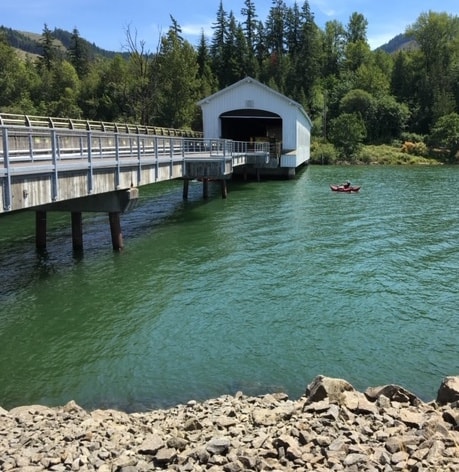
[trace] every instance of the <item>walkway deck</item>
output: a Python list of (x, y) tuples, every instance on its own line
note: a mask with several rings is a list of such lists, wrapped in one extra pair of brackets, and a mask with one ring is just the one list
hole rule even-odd
[(47, 126), (43, 123), (12, 123), (0, 119), (0, 184), (1, 188), (0, 213), (37, 207), (90, 196), (129, 189), (161, 181), (175, 179), (226, 179), (230, 177), (234, 167), (246, 165), (263, 165), (269, 159), (269, 144), (240, 142), (228, 140), (206, 140), (201, 137), (151, 134), (152, 129), (123, 129), (119, 126), (105, 126), (105, 130), (72, 126), (55, 126), (51, 119)]

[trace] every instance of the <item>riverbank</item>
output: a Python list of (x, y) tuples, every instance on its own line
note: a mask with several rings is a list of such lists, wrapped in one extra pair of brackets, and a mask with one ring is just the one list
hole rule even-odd
[(435, 157), (417, 153), (410, 152), (401, 145), (397, 146), (384, 144), (378, 145), (363, 145), (358, 155), (350, 159), (344, 159), (338, 155), (337, 151), (332, 144), (314, 141), (311, 146), (311, 158), (310, 163), (322, 165), (326, 164), (349, 165), (424, 165), (433, 166), (444, 165), (445, 161)]
[(403, 387), (392, 385), (368, 389), (358, 393), (348, 381), (319, 376), (312, 381), (301, 398), (293, 401), (284, 394), (271, 394), (255, 397), (246, 396), (240, 392), (233, 396), (224, 396), (200, 403), (193, 401), (164, 410), (128, 414), (113, 410), (85, 411), (73, 401), (57, 409), (34, 405), (15, 408), (9, 411), (0, 409), (0, 470), (31, 472), (46, 470), (143, 472), (149, 470), (168, 470), (181, 472), (214, 471), (238, 472), (247, 471), (361, 471), (434, 471), (459, 471), (459, 377), (446, 377), (441, 384), (435, 401), (425, 403)]

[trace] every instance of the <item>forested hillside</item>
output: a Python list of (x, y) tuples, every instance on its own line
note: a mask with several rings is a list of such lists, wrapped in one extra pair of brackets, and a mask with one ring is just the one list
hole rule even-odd
[[(180, 25), (172, 18), (169, 30), (161, 37), (157, 52), (145, 50), (145, 42), (126, 31), (127, 52), (123, 54), (104, 51), (80, 37), (77, 29), (70, 33), (57, 29), (51, 31), (46, 26), (35, 41), (30, 36), (3, 28), (0, 38), (0, 112), (72, 117), (106, 121), (120, 121), (179, 128), (201, 128), (200, 111), (195, 104), (198, 100), (247, 76), (251, 76), (302, 104), (314, 122), (314, 146), (321, 146), (322, 155), (357, 157), (362, 144), (389, 144), (398, 146), (408, 153), (423, 155), (435, 151), (442, 159), (453, 161), (459, 148), (459, 18), (446, 13), (429, 11), (414, 19), (412, 26), (388, 48), (372, 51), (367, 40), (368, 20), (360, 13), (354, 11), (346, 25), (334, 20), (327, 22), (323, 29), (318, 27), (308, 1), (288, 7), (283, 0), (274, 0), (266, 19), (259, 18), (254, 1), (244, 0), (240, 10), (242, 21), (237, 21), (233, 11), (226, 11), (221, 2), (217, 11), (211, 38), (203, 36), (196, 47), (183, 38)], [(17, 49), (29, 50), (32, 55), (25, 59), (16, 53)]]
[[(18, 31), (4, 26), (0, 26), (0, 34), (10, 46), (26, 53), (34, 55), (41, 55), (43, 50), (42, 43), (42, 37), (40, 33), (24, 32)], [(60, 50), (63, 58), (66, 52), (71, 48), (73, 33), (61, 29), (55, 28), (51, 33), (54, 40), (54, 44), (56, 48), (56, 52)], [(97, 57), (106, 58), (113, 58), (119, 52), (108, 51), (98, 47), (93, 43), (91, 43), (85, 39), (80, 38), (81, 43), (84, 44), (88, 51), (89, 57), (93, 59)], [(121, 54), (127, 56), (126, 52)]]

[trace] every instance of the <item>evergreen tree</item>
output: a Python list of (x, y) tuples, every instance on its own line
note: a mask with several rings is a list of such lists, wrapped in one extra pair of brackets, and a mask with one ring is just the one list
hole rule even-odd
[[(228, 22), (223, 49), (223, 61), (224, 72), (220, 81), (220, 86), (225, 87), (241, 79), (243, 76), (241, 69), (244, 61), (244, 56), (246, 56), (247, 46), (244, 35), (242, 34), (242, 41), (239, 35), (239, 45), (238, 42), (238, 28), (235, 17), (231, 10), (228, 17)], [(238, 47), (243, 49), (238, 51)], [(239, 30), (242, 33), (242, 29)]]
[(237, 25), (236, 27), (234, 39), (235, 51), (235, 58), (237, 65), (237, 76), (239, 80), (247, 76), (256, 77), (258, 73), (258, 69), (256, 61), (252, 50), (248, 46), (245, 34), (241, 25)]
[(285, 39), (286, 37), (286, 48), (293, 61), (299, 55), (302, 43), (302, 19), (300, 11), (297, 3), (295, 2), (292, 8), (287, 9), (285, 25), (286, 23)]
[(199, 93), (201, 99), (212, 94), (218, 90), (216, 78), (212, 71), (210, 54), (206, 39), (203, 31), (201, 32), (200, 41), (197, 50), (197, 56), (198, 76), (200, 80)]
[[(251, 0), (245, 0), (244, 2), (245, 8), (241, 9), (241, 13), (245, 18), (242, 24), (242, 28), (246, 41), (246, 55), (243, 68), (246, 76), (258, 77), (259, 68), (259, 64), (256, 59), (256, 45), (259, 22), (256, 20), (257, 16), (254, 2)], [(242, 38), (238, 38), (238, 43), (243, 43)]]
[(53, 35), (51, 31), (45, 23), (40, 42), (42, 47), (42, 54), (39, 60), (39, 67), (50, 71), (54, 63), (57, 58), (57, 52), (56, 48), (54, 44), (54, 39)]
[(226, 11), (224, 10), (222, 1), (220, 1), (219, 7), (217, 13), (216, 23), (212, 25), (212, 29), (214, 30), (210, 50), (212, 62), (212, 68), (213, 72), (218, 79), (218, 83), (220, 88), (226, 83), (225, 74), (225, 45), (227, 36), (228, 24)]
[(241, 13), (245, 18), (242, 24), (244, 32), (249, 50), (253, 51), (255, 39), (257, 28), (257, 23), (256, 19), (257, 17), (255, 5), (252, 0), (244, 0), (245, 8), (242, 8)]
[(353, 12), (350, 18), (347, 26), (346, 35), (348, 43), (367, 42), (367, 32), (368, 22), (365, 17), (361, 13)]
[(286, 45), (284, 31), (286, 27), (286, 23), (288, 8), (283, 0), (272, 0), (273, 5), (270, 10), (265, 25), (265, 39), (267, 52), (267, 56), (263, 60), (260, 75), (261, 79), (266, 83), (270, 83), (279, 92), (284, 93), (290, 70), (291, 61), (286, 52)]
[(182, 39), (173, 25), (161, 40), (161, 44), (156, 65), (156, 71), (158, 106), (157, 110), (158, 118), (158, 125), (176, 128), (190, 128), (196, 114), (199, 86), (197, 57), (195, 49), (188, 41)]
[(72, 33), (71, 40), (71, 44), (68, 51), (68, 55), (70, 62), (74, 67), (79, 77), (82, 78), (88, 73), (89, 69), (89, 51), (88, 47), (86, 43), (80, 36), (79, 31), (75, 28)]
[(284, 0), (272, 0), (273, 5), (270, 10), (266, 22), (265, 35), (268, 51), (272, 54), (278, 57), (282, 56), (285, 52), (285, 42), (284, 31), (286, 27), (287, 12), (288, 10)]
[(266, 37), (265, 28), (262, 22), (260, 21), (257, 26), (256, 31), (253, 48), (254, 48), (254, 52), (257, 65), (259, 70), (264, 60), (268, 55), (268, 50), (265, 37)]
[(336, 20), (325, 23), (325, 30), (323, 34), (323, 49), (324, 53), (323, 60), (323, 77), (334, 76), (338, 76), (341, 70), (344, 61), (345, 53), (346, 35), (344, 27), (341, 23)]
[(314, 20), (314, 16), (310, 9), (309, 2), (306, 0), (303, 5), (302, 10), (301, 55), (300, 69), (298, 71), (299, 75), (302, 69), (304, 79), (302, 87), (306, 97), (312, 97), (308, 104), (308, 108), (311, 109), (313, 105), (312, 100), (313, 94), (312, 92), (314, 87), (319, 80), (322, 66), (321, 62), (323, 57), (323, 52), (320, 32)]

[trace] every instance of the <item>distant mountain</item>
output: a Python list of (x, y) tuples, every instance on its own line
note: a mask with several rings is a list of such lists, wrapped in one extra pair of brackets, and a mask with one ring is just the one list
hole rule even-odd
[[(34, 55), (41, 55), (42, 53), (41, 34), (27, 32), (23, 32), (2, 26), (0, 26), (0, 35), (3, 35), (9, 45), (22, 52)], [(52, 34), (55, 39), (56, 47), (60, 49), (64, 52), (68, 50), (71, 45), (72, 33), (61, 29), (55, 28)], [(93, 57), (113, 58), (116, 54), (127, 55), (127, 53), (108, 51), (100, 48), (93, 43), (91, 43), (83, 38), (80, 38), (87, 46), (89, 54)]]
[[(2, 26), (0, 26), (0, 35), (4, 35), (8, 44), (21, 52), (33, 55), (42, 55), (42, 47), (41, 43), (42, 35), (37, 33), (23, 32)], [(417, 47), (415, 40), (403, 34), (399, 34), (393, 38), (387, 43), (376, 49), (382, 50), (390, 54), (394, 53), (398, 51)], [(56, 46), (64, 53), (70, 48), (72, 33), (61, 29), (55, 28), (52, 34), (56, 41)], [(128, 52), (123, 52), (107, 51), (84, 39), (80, 38), (87, 46), (90, 56), (94, 57), (113, 58), (117, 53), (127, 57)]]
[(409, 37), (404, 34), (399, 34), (393, 38), (387, 43), (376, 49), (382, 50), (390, 54), (397, 52), (402, 50), (413, 49), (417, 47), (417, 43), (413, 38)]

